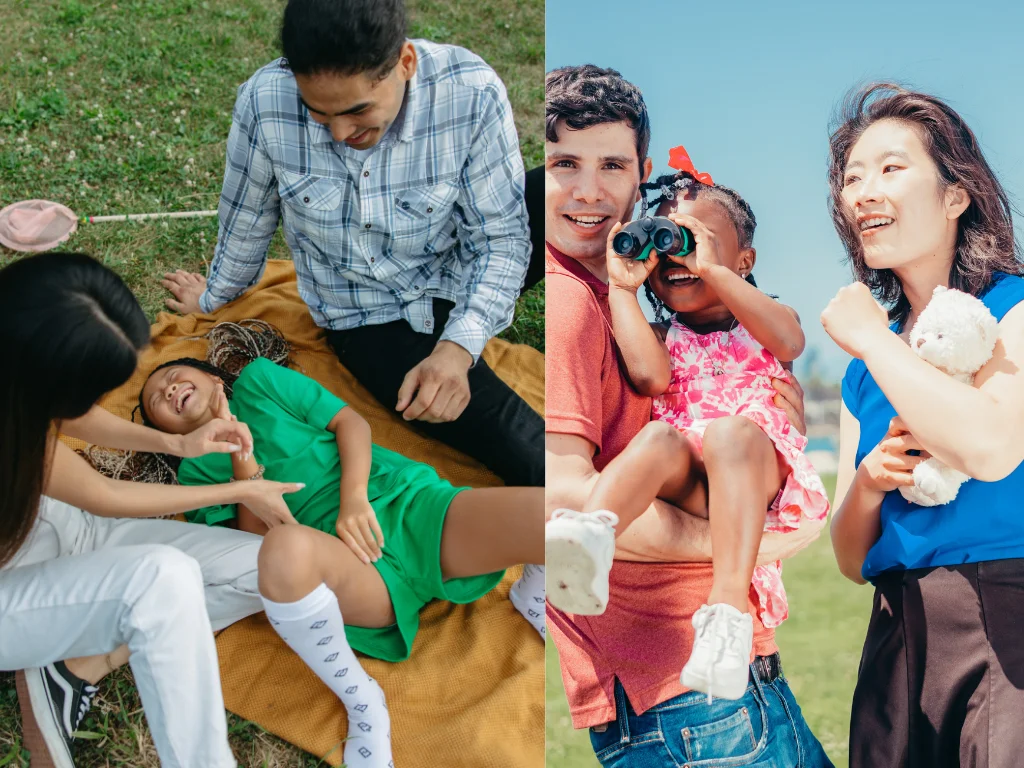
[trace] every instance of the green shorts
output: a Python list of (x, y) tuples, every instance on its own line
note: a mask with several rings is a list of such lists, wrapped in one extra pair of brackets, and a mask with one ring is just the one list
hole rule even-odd
[(346, 635), (353, 649), (372, 657), (392, 662), (401, 661), (409, 657), (419, 625), (419, 612), (430, 601), (438, 599), (459, 603), (473, 602), (495, 588), (504, 576), (504, 571), (466, 578), (443, 580), (440, 560), (443, 525), (450, 505), (455, 496), (468, 488), (457, 488), (439, 477), (431, 466), (416, 464), (402, 471), (382, 495), (371, 501), (384, 537), (385, 545), (380, 559), (374, 564), (388, 589), (396, 618), (396, 624), (381, 628), (345, 627)]

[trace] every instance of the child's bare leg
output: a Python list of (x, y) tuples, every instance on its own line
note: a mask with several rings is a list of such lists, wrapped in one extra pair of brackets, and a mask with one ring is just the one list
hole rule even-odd
[(544, 489), (529, 487), (500, 487), (467, 490), (456, 495), (448, 509), (442, 533), (441, 550), (442, 575), (446, 579), (482, 575), (520, 564), (540, 564), (544, 562)]
[(687, 438), (676, 428), (667, 423), (652, 421), (645, 426), (619, 455), (606, 466), (583, 508), (582, 512), (593, 512), (604, 509), (614, 512), (620, 518), (616, 530), (617, 537), (658, 498), (669, 500), (688, 500), (686, 512), (706, 515), (706, 506), (689, 500), (693, 493), (702, 489), (702, 473), (698, 471), (700, 462)]
[(770, 438), (753, 422), (742, 416), (720, 418), (708, 426), (703, 439), (703, 456), (708, 479), (714, 579), (709, 604), (726, 603), (745, 613), (749, 612), (748, 594), (768, 508), (774, 500), (785, 478), (785, 468), (780, 466), (778, 455)]
[(345, 624), (369, 627), (383, 627), (394, 623), (395, 617), (390, 598), (382, 578), (373, 566), (365, 564), (339, 539), (314, 529), (299, 525), (281, 525), (268, 531), (259, 554), (259, 586), (267, 616), (275, 630), (288, 645), (341, 701), (347, 709), (349, 726), (342, 759), (349, 768), (367, 768), (391, 764), (390, 722), (382, 689), (365, 671), (349, 645), (344, 630)]

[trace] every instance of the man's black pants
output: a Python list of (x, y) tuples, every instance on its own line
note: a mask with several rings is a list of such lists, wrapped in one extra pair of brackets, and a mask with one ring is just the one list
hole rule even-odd
[[(482, 462), (508, 485), (544, 486), (544, 423), (542, 418), (489, 368), (482, 359), (467, 373), (472, 399), (456, 421), (438, 424), (416, 421), (415, 425), (426, 434)], [(434, 334), (418, 333), (404, 320), (341, 331), (328, 331), (327, 338), (341, 363), (386, 407), (395, 409), (399, 389), (407, 373), (430, 354), (439, 340), (454, 305), (448, 301), (434, 298)], [(544, 273), (544, 170), (541, 166), (527, 173), (525, 192), (533, 248), (524, 291), (539, 282)]]

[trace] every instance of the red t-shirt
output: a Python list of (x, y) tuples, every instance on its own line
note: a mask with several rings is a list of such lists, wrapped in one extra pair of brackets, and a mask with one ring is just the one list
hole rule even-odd
[[(572, 616), (547, 605), (548, 629), (559, 651), (563, 681), (575, 729), (612, 721), (615, 717), (614, 680), (618, 677), (635, 711), (641, 713), (684, 692), (678, 677), (690, 654), (694, 637), (691, 620), (694, 612), (707, 601), (713, 583), (710, 563), (639, 563), (617, 560), (611, 570), (609, 604), (601, 616)], [(548, 244), (546, 258), (546, 432), (582, 436), (598, 447), (593, 466), (600, 472), (650, 420), (651, 400), (636, 393), (626, 378), (612, 332), (607, 285)], [(777, 651), (773, 632), (763, 627), (754, 614), (753, 655), (769, 655)]]

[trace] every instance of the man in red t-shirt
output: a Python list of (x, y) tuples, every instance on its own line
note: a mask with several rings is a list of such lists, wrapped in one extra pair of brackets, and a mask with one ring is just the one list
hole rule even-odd
[[(599, 616), (570, 615), (547, 605), (549, 631), (559, 650), (563, 680), (575, 728), (590, 727), (593, 747), (602, 765), (672, 766), (698, 761), (746, 758), (814, 768), (832, 765), (806, 724), (783, 676), (773, 632), (756, 621), (749, 685), (742, 699), (707, 702), (705, 695), (683, 689), (678, 678), (695, 638), (690, 619), (708, 598), (712, 583), (709, 524), (658, 500), (616, 540), (615, 564), (610, 573), (608, 608)], [(651, 130), (641, 93), (616, 72), (588, 65), (549, 72), (546, 84), (546, 401), (546, 509), (581, 509), (599, 473), (650, 420), (650, 400), (636, 393), (625, 378), (610, 321), (605, 257), (608, 233), (616, 221), (628, 221), (653, 164), (647, 154)], [(792, 555), (816, 539), (821, 526), (808, 526), (793, 534), (765, 534), (758, 561), (769, 562)], [(802, 394), (796, 381), (777, 381), (777, 403), (802, 430)]]

